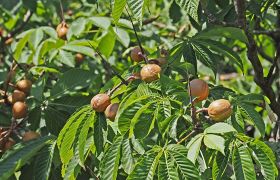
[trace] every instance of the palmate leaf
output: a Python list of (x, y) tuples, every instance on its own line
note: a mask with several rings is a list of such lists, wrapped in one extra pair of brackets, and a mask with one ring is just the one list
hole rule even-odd
[(176, 168), (174, 163), (174, 159), (172, 159), (170, 155), (165, 151), (164, 152), (160, 159), (158, 167), (158, 176), (159, 180), (177, 180), (179, 176)]
[(175, 0), (176, 3), (189, 15), (195, 20), (198, 21), (198, 17), (197, 13), (199, 2), (199, 0)]
[(227, 174), (225, 173), (229, 163), (230, 163), (231, 155), (232, 151), (229, 147), (229, 149), (226, 149), (225, 154), (224, 156), (221, 152), (216, 152), (215, 158), (213, 162), (212, 171), (212, 176), (213, 180), (216, 180), (223, 179), (223, 177)]
[[(122, 134), (124, 135), (130, 128), (132, 121), (133, 117), (135, 116), (136, 112), (140, 110), (142, 106), (151, 101), (151, 96), (147, 95), (134, 100), (135, 101), (124, 103), (125, 101), (121, 103), (116, 119), (118, 122), (118, 126), (121, 133)], [(123, 106), (122, 108), (122, 104), (126, 104)], [(128, 100), (130, 100), (129, 98)]]
[(127, 0), (127, 3), (133, 14), (134, 18), (138, 19), (138, 20), (142, 21), (142, 18), (144, 14), (146, 7), (148, 7), (149, 3), (150, 0)]
[(43, 180), (48, 180), (49, 178), (52, 165), (53, 154), (55, 149), (56, 144), (55, 140), (52, 144), (47, 144), (46, 147), (41, 150), (37, 155), (34, 161), (34, 172), (37, 172), (33, 174), (35, 175), (34, 179)]
[(112, 144), (105, 154), (101, 161), (101, 168), (100, 166), (101, 172), (101, 177), (102, 179), (106, 179), (115, 180), (117, 177), (118, 170), (120, 157), (122, 141), (123, 141), (123, 136), (117, 136)]
[(0, 161), (0, 179), (4, 179), (3, 180), (7, 179), (24, 165), (31, 158), (37, 154), (45, 145), (54, 143), (55, 136), (46, 136), (29, 142), (25, 144), (19, 144), (14, 147), (13, 150), (8, 151), (6, 154), (4, 154)]
[(225, 141), (223, 137), (217, 135), (211, 134), (206, 134), (204, 137), (204, 143), (208, 148), (217, 150), (218, 151), (222, 153), (223, 155), (224, 153), (225, 146), (224, 145)]
[(121, 164), (124, 170), (127, 174), (130, 174), (132, 172), (135, 162), (135, 161), (132, 154), (133, 152), (133, 151), (132, 147), (130, 143), (130, 139), (124, 139), (122, 145), (122, 151)]
[(247, 148), (247, 147), (242, 145), (242, 146), (239, 147), (235, 146), (233, 153), (232, 161), (233, 165), (234, 172), (236, 179), (241, 180), (255, 180), (256, 178), (255, 170), (254, 169), (254, 165), (252, 161), (251, 156)]
[(119, 23), (118, 22), (122, 14), (126, 4), (127, 0), (114, 0), (114, 4), (112, 14), (113, 20), (114, 18), (115, 23)]
[(200, 179), (199, 173), (198, 170), (192, 162), (187, 158), (188, 152), (188, 151), (185, 146), (174, 144), (172, 144), (167, 146), (167, 150), (170, 155), (174, 161), (175, 164), (180, 174), (180, 177), (183, 179), (189, 180)]
[(252, 151), (252, 156), (257, 164), (261, 169), (261, 171), (266, 180), (274, 179), (276, 178), (278, 174), (278, 170), (275, 164), (276, 161), (275, 156), (272, 150), (263, 142), (259, 140), (255, 139), (254, 141), (249, 143), (249, 147)]
[(140, 159), (136, 165), (132, 172), (128, 177), (127, 179), (130, 180), (144, 180), (142, 179), (149, 180), (153, 180), (159, 161), (160, 157), (162, 156), (163, 150), (161, 147), (155, 146), (154, 148), (146, 152)]
[(191, 139), (192, 140), (188, 143), (187, 147), (188, 151), (187, 158), (188, 156), (188, 160), (189, 158), (194, 164), (198, 156), (200, 150), (201, 144), (203, 138), (203, 134), (199, 134), (197, 135)]
[(265, 132), (265, 125), (263, 120), (260, 114), (255, 110), (254, 106), (250, 105), (251, 104), (239, 103), (239, 106), (242, 114), (245, 118), (256, 126), (262, 136), (264, 136)]

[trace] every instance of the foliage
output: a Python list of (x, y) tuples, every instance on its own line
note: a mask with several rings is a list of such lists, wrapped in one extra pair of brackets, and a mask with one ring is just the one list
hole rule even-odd
[[(7, 138), (1, 135), (4, 131), (17, 142), (12, 148), (1, 154), (0, 165), (0, 179), (175, 179), (278, 179), (279, 152), (277, 132), (280, 114), (279, 91), (279, 48), (279, 12), (280, 3), (275, 0), (246, 1), (242, 0), (225, 1), (191, 0), (127, 0), (99, 1), (95, 0), (69, 1), (40, 0), (36, 1), (19, 1), (3, 0), (0, 4), (0, 46), (0, 87), (1, 91), (0, 122), (0, 150)], [(132, 48), (141, 45), (148, 60), (156, 59), (163, 56), (163, 50), (168, 50), (167, 63), (161, 66), (161, 73), (158, 80), (148, 83), (134, 77), (146, 63), (135, 63), (129, 55)], [(27, 118), (18, 120), (13, 118), (12, 107), (7, 101), (8, 95), (12, 94), (14, 84), (25, 77), (33, 81), (32, 89), (25, 102), (29, 106)], [(114, 122), (107, 119), (103, 112), (96, 112), (90, 105), (91, 98), (98, 93), (110, 94), (111, 103), (120, 103)], [(233, 114), (223, 122), (216, 122), (210, 119), (203, 109), (216, 99), (226, 99), (231, 102)], [(189, 81), (197, 78), (204, 79), (209, 84), (210, 94), (206, 100), (196, 103), (189, 91)], [(70, 26), (65, 39), (57, 37), (56, 27), (63, 20)], [(29, 130), (40, 132), (40, 138), (26, 142), (22, 142), (22, 134)], [(14, 77), (9, 79), (12, 67), (16, 67)], [(83, 57), (81, 61), (77, 58), (78, 53)], [(195, 109), (202, 112), (194, 115)]]

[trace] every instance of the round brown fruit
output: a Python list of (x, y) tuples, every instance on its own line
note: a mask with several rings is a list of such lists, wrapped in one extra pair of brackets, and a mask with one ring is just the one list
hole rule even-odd
[(14, 103), (12, 110), (13, 116), (16, 119), (25, 118), (27, 115), (28, 108), (26, 104), (22, 102), (18, 102)]
[(201, 101), (207, 99), (207, 98), (209, 94), (209, 89), (208, 84), (204, 81), (199, 79), (195, 79), (191, 81), (190, 80), (190, 85), (191, 95), (198, 98), (195, 99), (195, 102)]
[(9, 150), (12, 146), (16, 144), (16, 142), (11, 138), (9, 138), (5, 144), (4, 149), (5, 151)]
[(142, 68), (140, 72), (141, 78), (143, 81), (148, 82), (148, 83), (156, 80), (159, 79), (159, 75), (161, 71), (161, 67), (159, 65), (155, 64), (148, 64), (146, 65)]
[(81, 63), (83, 62), (84, 58), (83, 54), (79, 53), (78, 52), (75, 56), (76, 63), (80, 64)]
[(13, 94), (12, 95), (12, 103), (19, 102), (17, 101), (24, 102), (26, 97), (25, 93), (19, 90), (14, 90)]
[(108, 106), (109, 106), (111, 102), (110, 101), (110, 97), (106, 94), (98, 94), (92, 98), (91, 101), (91, 106), (95, 111), (100, 112), (104, 112), (107, 107)]
[(134, 47), (131, 52), (131, 59), (136, 62), (139, 62), (144, 60), (141, 50), (141, 48), (137, 46), (138, 47)]
[(32, 82), (30, 80), (24, 79), (25, 80), (20, 80), (19, 83), (18, 81), (16, 85), (17, 89), (25, 93), (25, 94), (29, 94), (30, 91), (32, 86)]
[(113, 103), (115, 104), (111, 104), (106, 108), (105, 112), (105, 116), (112, 121), (114, 121), (115, 118), (119, 107), (119, 103)]
[(231, 105), (229, 101), (224, 99), (220, 99), (215, 101), (214, 101), (209, 105), (208, 110), (209, 117), (213, 120), (217, 122), (220, 122), (225, 120), (231, 116), (232, 112), (232, 110)]
[(63, 22), (62, 22), (57, 26), (56, 30), (58, 37), (65, 40), (66, 38), (66, 37), (68, 30), (69, 27), (68, 27), (67, 23)]
[(36, 132), (32, 131), (27, 131), (29, 132), (25, 132), (22, 138), (23, 141), (25, 142), (36, 139), (40, 137), (40, 134)]

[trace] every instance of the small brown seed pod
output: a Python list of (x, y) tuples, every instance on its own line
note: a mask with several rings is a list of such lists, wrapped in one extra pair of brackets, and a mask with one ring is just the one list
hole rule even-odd
[(29, 132), (25, 132), (22, 138), (22, 139), (24, 142), (36, 139), (40, 137), (40, 134), (36, 132), (32, 131), (27, 131)]
[(13, 94), (12, 95), (12, 103), (19, 102), (17, 101), (24, 102), (26, 98), (26, 94), (23, 92), (19, 90), (14, 90)]
[(220, 122), (225, 120), (231, 116), (232, 112), (232, 110), (231, 105), (229, 101), (224, 99), (219, 99), (214, 101), (209, 105), (208, 110), (209, 117), (213, 120), (217, 122)]
[(25, 93), (25, 94), (29, 94), (32, 86), (32, 82), (30, 80), (26, 79), (22, 80), (21, 80), (17, 82), (16, 87), (17, 89)]
[(140, 72), (141, 78), (143, 81), (148, 82), (148, 83), (156, 80), (160, 78), (159, 77), (161, 71), (161, 67), (159, 65), (155, 64), (148, 64), (146, 65), (142, 68)]
[(57, 26), (56, 31), (59, 38), (66, 40), (66, 37), (68, 30), (69, 27), (66, 22), (62, 21), (64, 22), (62, 22)]
[(91, 107), (97, 112), (104, 112), (108, 105), (109, 106), (111, 102), (110, 100), (110, 97), (106, 94), (98, 94), (92, 98), (91, 101)]
[(144, 60), (143, 55), (141, 51), (141, 48), (137, 46), (138, 47), (134, 47), (131, 52), (131, 56), (130, 54), (132, 60), (136, 62), (139, 62)]
[(22, 102), (18, 102), (14, 103), (12, 110), (13, 116), (16, 119), (25, 118), (27, 116), (28, 108), (26, 104)]
[(115, 104), (111, 104), (106, 108), (105, 112), (105, 116), (112, 121), (114, 121), (115, 118), (119, 107), (119, 103), (113, 103)]
[(191, 81), (190, 80), (190, 85), (191, 95), (195, 97), (197, 97), (195, 101), (196, 102), (201, 101), (207, 99), (207, 98), (209, 94), (209, 88), (208, 84), (204, 81), (200, 79), (195, 79)]

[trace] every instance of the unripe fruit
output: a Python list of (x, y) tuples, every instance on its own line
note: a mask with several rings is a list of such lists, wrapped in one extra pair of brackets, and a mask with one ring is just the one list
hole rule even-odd
[(209, 117), (213, 120), (217, 122), (220, 122), (225, 120), (231, 116), (232, 112), (232, 110), (231, 105), (229, 101), (224, 99), (220, 99), (215, 101), (214, 101), (209, 105), (208, 110)]
[(92, 98), (91, 101), (91, 107), (97, 112), (104, 112), (107, 107), (108, 106), (109, 106), (111, 102), (110, 101), (110, 97), (106, 94), (98, 94)]
[(32, 131), (27, 131), (29, 132), (25, 132), (22, 138), (23, 141), (25, 142), (36, 139), (40, 137), (40, 134), (36, 132)]
[(12, 95), (12, 103), (19, 102), (17, 101), (24, 102), (26, 97), (26, 96), (24, 92), (18, 90), (14, 90), (13, 94)]
[(11, 138), (9, 138), (5, 144), (4, 149), (5, 151), (10, 149), (12, 146), (16, 144), (16, 142)]
[(22, 102), (16, 102), (13, 106), (12, 110), (13, 116), (16, 119), (25, 118), (27, 115), (28, 108), (26, 104)]
[(159, 65), (153, 64), (148, 64), (146, 65), (142, 68), (140, 72), (141, 78), (143, 81), (148, 82), (148, 83), (156, 80), (159, 79), (159, 75), (161, 71), (161, 67)]
[(25, 94), (29, 94), (30, 91), (32, 86), (32, 82), (29, 80), (25, 79), (23, 80), (22, 80), (18, 82), (17, 83), (16, 85), (17, 89), (25, 93)]
[(204, 81), (199, 79), (195, 79), (191, 81), (190, 80), (190, 85), (191, 95), (195, 97), (197, 97), (195, 101), (196, 102), (201, 101), (207, 99), (207, 98), (209, 94), (209, 89), (208, 84)]
[(143, 55), (141, 51), (141, 48), (137, 46), (138, 47), (134, 47), (131, 52), (131, 59), (136, 62), (140, 62), (140, 61), (144, 60)]
[(63, 22), (62, 22), (57, 26), (56, 30), (58, 37), (65, 40), (66, 38), (67, 33), (68, 31), (68, 27), (67, 23)]
[(105, 112), (105, 116), (112, 121), (114, 121), (115, 118), (119, 107), (119, 103), (113, 103), (115, 104), (111, 104), (106, 108)]
[(83, 62), (84, 58), (83, 54), (79, 53), (78, 52), (75, 56), (76, 63), (80, 64), (81, 63)]

